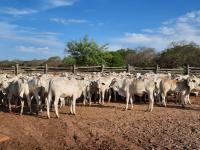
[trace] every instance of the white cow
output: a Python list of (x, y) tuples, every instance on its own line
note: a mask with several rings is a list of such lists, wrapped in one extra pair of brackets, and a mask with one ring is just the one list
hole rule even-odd
[(109, 85), (110, 87), (111, 82), (114, 77), (112, 76), (104, 76), (102, 77), (98, 80), (97, 80), (100, 97), (99, 100), (99, 104), (100, 104), (104, 105), (105, 95), (107, 92), (109, 95), (109, 100), (107, 101), (110, 101), (111, 95), (111, 91)]
[(32, 77), (28, 79), (29, 93), (30, 96), (34, 96), (34, 97), (36, 100), (36, 113), (38, 114), (40, 103), (41, 105), (41, 101), (40, 98), (39, 93), (41, 90), (42, 85), (40, 81), (40, 79), (35, 76), (33, 77)]
[(153, 109), (153, 105), (154, 101), (153, 92), (155, 88), (155, 80), (153, 79), (143, 79), (145, 80), (139, 79), (120, 79), (114, 78), (116, 79), (113, 79), (111, 84), (110, 85), (111, 89), (112, 88), (119, 93), (119, 95), (126, 97), (126, 105), (125, 110), (129, 109), (128, 108), (128, 104), (130, 100), (131, 106), (131, 110), (133, 107), (133, 99), (134, 95), (138, 95), (141, 96), (145, 93), (147, 93), (149, 98), (150, 103), (149, 104), (148, 111), (152, 111)]
[(24, 101), (24, 95), (27, 99), (28, 105), (30, 110), (30, 114), (32, 112), (31, 107), (31, 100), (29, 96), (29, 89), (28, 84), (26, 80), (22, 78), (16, 79), (18, 78), (13, 78), (15, 79), (11, 79), (6, 82), (4, 82), (2, 83), (2, 87), (0, 88), (3, 88), (7, 93), (9, 107), (9, 111), (11, 111), (11, 100), (13, 97), (14, 96), (19, 98), (21, 103), (21, 108), (20, 115), (24, 114), (23, 113)]
[(190, 105), (190, 102), (189, 95), (192, 89), (194, 89), (199, 86), (199, 83), (196, 77), (188, 77), (187, 79), (177, 80), (166, 79), (162, 80), (160, 86), (162, 101), (163, 105), (166, 106), (166, 99), (165, 101), (168, 92), (170, 91), (174, 92), (178, 92), (180, 94), (182, 106), (184, 107), (185, 105), (189, 103)]
[(50, 112), (49, 114), (50, 104), (53, 96), (55, 97), (54, 104), (55, 112), (58, 119), (59, 117), (58, 110), (58, 106), (59, 98), (72, 97), (72, 100), (70, 108), (70, 113), (75, 115), (76, 114), (75, 109), (76, 99), (80, 97), (86, 86), (86, 85), (83, 79), (83, 81), (77, 80), (73, 78), (71, 80), (67, 78), (62, 77), (58, 77), (53, 79), (49, 82), (48, 99), (47, 97), (47, 115), (49, 119), (50, 117)]

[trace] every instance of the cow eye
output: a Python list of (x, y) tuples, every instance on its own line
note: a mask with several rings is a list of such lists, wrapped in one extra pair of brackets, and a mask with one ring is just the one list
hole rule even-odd
[(191, 81), (195, 83), (197, 81), (193, 80)]
[(105, 83), (102, 83), (102, 85), (105, 85)]

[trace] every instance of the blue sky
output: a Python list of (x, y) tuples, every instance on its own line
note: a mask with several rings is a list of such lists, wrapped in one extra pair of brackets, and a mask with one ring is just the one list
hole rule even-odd
[(192, 41), (200, 44), (200, 0), (1, 0), (0, 7), (0, 60), (9, 59), (22, 59), (26, 60), (31, 59), (42, 59), (57, 55), (63, 57), (64, 55), (64, 48), (67, 41), (80, 39), (87, 34), (91, 38), (102, 44), (109, 43), (110, 49), (115, 50), (121, 48), (151, 47), (156, 49), (158, 52), (169, 46), (170, 42), (175, 41), (180, 41), (184, 40), (189, 42)]

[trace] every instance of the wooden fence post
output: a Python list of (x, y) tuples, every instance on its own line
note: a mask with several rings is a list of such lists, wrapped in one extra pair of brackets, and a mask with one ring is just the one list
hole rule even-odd
[(46, 64), (45, 63), (44, 74), (47, 74), (48, 72), (48, 65)]
[(186, 73), (188, 76), (190, 73), (190, 67), (188, 63), (186, 70), (187, 68)]
[(15, 75), (17, 76), (19, 72), (19, 64), (16, 64), (15, 67)]
[(101, 71), (103, 74), (104, 70), (104, 64), (102, 64), (101, 67)]
[(127, 68), (125, 69), (127, 69), (127, 73), (130, 73), (130, 64), (127, 64)]
[(159, 70), (159, 68), (158, 63), (156, 66), (155, 73), (158, 74)]
[(74, 63), (73, 66), (72, 72), (75, 73), (76, 71), (76, 65)]

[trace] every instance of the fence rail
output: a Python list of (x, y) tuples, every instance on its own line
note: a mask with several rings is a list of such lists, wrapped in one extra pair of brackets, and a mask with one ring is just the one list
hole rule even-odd
[(43, 74), (58, 72), (74, 72), (72, 73), (79, 72), (125, 72), (134, 73), (138, 72), (143, 73), (149, 72), (160, 73), (170, 73), (175, 74), (173, 73), (184, 74), (189, 74), (200, 75), (200, 67), (192, 67), (188, 65), (184, 67), (178, 68), (171, 68), (173, 69), (165, 68), (161, 68), (157, 65), (154, 67), (148, 67), (144, 68), (127, 65), (128, 66), (116, 67), (110, 67), (102, 65), (100, 66), (76, 66), (76, 65), (65, 67), (52, 67), (47, 65), (41, 66), (32, 67), (20, 66), (17, 63), (15, 66), (9, 67), (0, 67), (0, 73), (7, 73), (16, 74), (16, 75), (20, 73), (45, 73)]

